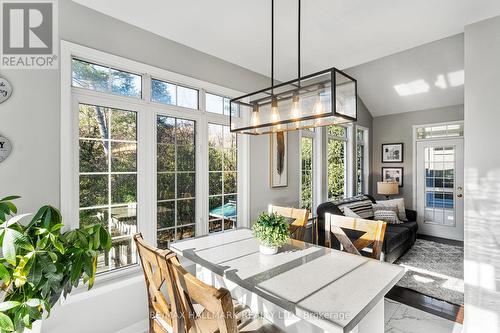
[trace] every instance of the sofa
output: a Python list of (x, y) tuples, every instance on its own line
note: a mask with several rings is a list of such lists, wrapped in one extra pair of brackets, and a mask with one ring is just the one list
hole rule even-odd
[[(401, 224), (387, 224), (383, 244), (383, 257), (386, 262), (392, 263), (395, 261), (410, 249), (416, 241), (418, 227), (417, 222), (417, 213), (413, 210), (406, 209), (406, 216), (408, 221)], [(341, 208), (342, 205), (349, 204), (362, 201), (376, 203), (375, 199), (369, 195), (361, 195), (355, 197), (343, 199), (338, 201), (326, 202), (319, 205), (317, 209), (318, 225), (318, 244), (324, 246), (325, 242), (324, 217), (326, 212), (337, 215), (343, 215)], [(353, 239), (360, 238), (361, 232), (351, 230), (345, 230), (347, 236)], [(339, 242), (332, 236), (332, 248), (340, 249)], [(367, 217), (368, 220), (374, 217)]]

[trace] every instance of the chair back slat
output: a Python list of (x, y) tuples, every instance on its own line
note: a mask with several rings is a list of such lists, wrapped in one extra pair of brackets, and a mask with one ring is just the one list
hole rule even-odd
[[(145, 278), (148, 296), (148, 301), (150, 316), (150, 330), (153, 332), (167, 332), (166, 328), (160, 327), (154, 318), (159, 318), (171, 327), (177, 326), (177, 319), (172, 310), (172, 296), (174, 291), (172, 283), (170, 279), (166, 258), (173, 255), (171, 251), (158, 249), (151, 246), (144, 241), (141, 234), (135, 234), (134, 238), (141, 262)], [(166, 293), (162, 290), (166, 290)]]
[[(169, 258), (169, 269), (176, 289), (176, 293), (182, 305), (180, 303), (176, 311), (182, 311), (182, 317), (185, 318), (185, 332), (204, 332), (201, 322), (206, 324), (207, 320), (206, 316), (209, 315), (210, 319), (215, 322), (219, 333), (233, 333), (238, 332), (237, 323), (232, 300), (230, 292), (224, 288), (218, 289), (206, 284), (188, 272), (181, 266), (176, 257)], [(193, 304), (198, 304), (204, 307), (204, 309), (210, 313), (204, 313), (205, 318), (198, 320), (198, 314), (195, 313)]]
[[(360, 255), (360, 251), (370, 245), (372, 245), (372, 250), (371, 257), (379, 260), (381, 256), (384, 237), (385, 236), (386, 222), (380, 221), (374, 221), (348, 217), (326, 213), (325, 216), (325, 246), (331, 247), (331, 234), (332, 232), (346, 251), (353, 254)], [(351, 240), (342, 229), (349, 229), (364, 232), (358, 239), (353, 242)]]
[(290, 232), (292, 238), (303, 241), (305, 237), (305, 233), (308, 220), (309, 212), (307, 209), (299, 209), (291, 207), (285, 207), (269, 205), (268, 210), (269, 214), (275, 213), (279, 215), (288, 218), (295, 220), (290, 224), (289, 228)]

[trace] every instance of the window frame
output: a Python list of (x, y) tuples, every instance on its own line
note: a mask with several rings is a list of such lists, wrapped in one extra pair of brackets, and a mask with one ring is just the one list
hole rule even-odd
[[(153, 76), (150, 76), (149, 79), (150, 83), (149, 92), (149, 99), (146, 101), (155, 104), (178, 107), (187, 110), (197, 111), (202, 110), (200, 101), (201, 89), (196, 87), (190, 86), (184, 84), (180, 84)], [(157, 101), (152, 100), (152, 96), (151, 92), (152, 86), (152, 80), (159, 81), (159, 82), (175, 86), (176, 93), (175, 98), (175, 104), (170, 104), (164, 103)], [(178, 105), (178, 87), (182, 88), (194, 90), (197, 92), (197, 107), (195, 108), (184, 107)]]
[[(436, 141), (453, 139), (460, 138), (465, 138), (465, 134), (466, 130), (464, 120), (458, 120), (456, 121), (452, 121), (436, 123), (430, 123), (415, 125), (412, 126), (412, 144), (413, 151), (412, 153), (413, 161), (412, 165), (414, 171), (417, 167), (417, 143), (420, 141)], [(451, 125), (461, 125), (463, 131), (461, 136), (447, 136), (431, 138), (423, 138), (419, 139), (417, 132), (419, 128), (431, 127), (444, 126), (448, 126)], [(417, 173), (413, 171), (412, 179), (412, 183), (413, 191), (412, 189), (413, 198), (412, 203), (413, 207), (417, 207)]]
[[(112, 95), (125, 98), (131, 99), (136, 101), (140, 101), (144, 99), (145, 89), (144, 75), (139, 72), (130, 70), (126, 70), (119, 66), (108, 65), (104, 65), (100, 60), (89, 60), (89, 58), (77, 56), (71, 56), (71, 80), (70, 87), (74, 90), (79, 90), (83, 91), (99, 93), (107, 95)], [(72, 75), (73, 65), (73, 60), (84, 62), (93, 65), (95, 65), (106, 68), (110, 70), (110, 76), (112, 70), (118, 71), (137, 76), (141, 77), (141, 88), (140, 97), (129, 96), (116, 93), (113, 92), (111, 86), (111, 82), (112, 81), (108, 80), (108, 85), (109, 91), (104, 91), (88, 89), (83, 87), (79, 87), (73, 86), (73, 79)]]
[(302, 171), (303, 173), (302, 164), (302, 138), (310, 138), (312, 141), (312, 160), (311, 173), (312, 171), (311, 188), (312, 195), (311, 200), (311, 209), (310, 213), (313, 217), (315, 214), (317, 200), (317, 180), (318, 176), (316, 171), (317, 171), (317, 142), (317, 131), (299, 130), (299, 148), (298, 152), (299, 170), (299, 188), (298, 201), (300, 206), (302, 202)]
[[(241, 206), (239, 202), (241, 197), (240, 194), (241, 187), (240, 186), (240, 179), (242, 176), (240, 173), (240, 165), (239, 161), (240, 155), (239, 149), (240, 139), (241, 136), (236, 135), (237, 167), (236, 173), (237, 181), (237, 192), (235, 193), (237, 197), (237, 203), (236, 228), (241, 225), (240, 220), (241, 215), (239, 210)], [(215, 117), (208, 117), (207, 124), (207, 136), (206, 138), (208, 143), (209, 138), (209, 134), (208, 127), (211, 125), (209, 124), (223, 126), (230, 128), (230, 122), (225, 119), (222, 123), (218, 116), (224, 116), (207, 111), (207, 114), (211, 115), (215, 115)], [(206, 212), (207, 222), (209, 222), (208, 218), (210, 210), (209, 203), (210, 199), (209, 176), (211, 171), (208, 165), (209, 163), (209, 152), (210, 148), (207, 144), (207, 172), (206, 203), (207, 207)], [(214, 234), (223, 232), (235, 229), (224, 229), (224, 219), (222, 219), (222, 230), (210, 232), (209, 227), (209, 223), (207, 223), (207, 230), (208, 234)], [(221, 193), (222, 201), (227, 194)], [(225, 170), (222, 170), (223, 175), (224, 174)], [(213, 196), (219, 196), (218, 194)], [(221, 202), (224, 204), (224, 201)]]
[(357, 149), (359, 144), (358, 139), (357, 132), (358, 130), (363, 131), (363, 141), (361, 145), (365, 146), (364, 147), (364, 163), (363, 167), (364, 171), (363, 176), (363, 181), (364, 185), (362, 189), (362, 193), (369, 193), (369, 184), (370, 164), (369, 159), (370, 155), (369, 154), (370, 148), (369, 143), (370, 145), (369, 138), (369, 130), (367, 127), (356, 125), (354, 131), (355, 148), (353, 160), (354, 162), (354, 194), (357, 195), (358, 182), (357, 171)]
[(329, 126), (337, 126), (344, 128), (346, 133), (344, 137), (342, 137), (330, 134), (328, 130), (329, 125), (325, 127), (326, 141), (325, 154), (326, 190), (326, 197), (327, 201), (333, 201), (341, 198), (330, 198), (329, 195), (328, 181), (329, 177), (328, 170), (328, 154), (329, 144), (330, 140), (336, 140), (344, 142), (344, 198), (352, 196), (353, 191), (353, 187), (349, 185), (351, 185), (352, 173), (353, 158), (352, 154), (353, 150), (352, 147), (353, 126), (350, 124), (338, 124)]
[[(91, 104), (137, 112), (137, 226), (146, 241), (156, 245), (156, 129), (156, 118), (159, 114), (196, 121), (196, 170), (198, 180), (196, 184), (196, 236), (208, 235), (208, 221), (203, 220), (208, 214), (208, 145), (203, 143), (208, 136), (208, 121), (229, 126), (229, 116), (213, 114), (205, 111), (205, 90), (223, 96), (239, 96), (245, 93), (196, 79), (66, 41), (61, 40), (61, 95), (60, 134), (61, 142), (60, 169), (60, 209), (66, 223), (65, 230), (73, 229), (79, 226), (79, 167), (78, 140), (79, 126), (77, 109), (79, 104)], [(72, 86), (72, 58), (134, 74), (142, 73), (142, 98), (117, 95), (109, 92), (101, 92)], [(151, 78), (198, 90), (198, 109), (185, 108), (175, 105), (167, 105), (151, 101)], [(247, 137), (238, 136), (238, 226), (249, 226), (249, 190), (247, 185), (249, 181), (249, 141)], [(140, 271), (140, 265), (138, 264), (100, 273), (96, 279), (96, 285), (103, 284)]]

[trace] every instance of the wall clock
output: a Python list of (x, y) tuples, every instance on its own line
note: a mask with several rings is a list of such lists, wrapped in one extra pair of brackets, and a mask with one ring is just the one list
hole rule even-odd
[(7, 138), (0, 136), (0, 163), (2, 162), (10, 155), (12, 148), (10, 141)]
[(0, 77), (0, 103), (2, 103), (9, 99), (12, 93), (12, 87), (10, 83), (4, 78)]

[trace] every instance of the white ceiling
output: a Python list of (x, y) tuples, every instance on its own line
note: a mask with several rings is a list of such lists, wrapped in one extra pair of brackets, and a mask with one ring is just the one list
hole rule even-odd
[(456, 105), (464, 103), (464, 34), (459, 34), (370, 62), (345, 70), (358, 80), (358, 93), (361, 98), (373, 116), (379, 116)]
[[(500, 15), (500, 0), (302, 0), (302, 75), (330, 67), (348, 68), (434, 41), (462, 33), (465, 25), (487, 18)], [(185, 45), (265, 75), (270, 75), (270, 0), (73, 0), (78, 3)], [(276, 0), (276, 39), (275, 64), (276, 78), (283, 81), (295, 78), (297, 74), (296, 20), (297, 16), (296, 0)], [(423, 59), (409, 56), (412, 63), (398, 62), (397, 71), (406, 72), (386, 79), (387, 87), (395, 91), (393, 85), (415, 81), (425, 76), (433, 88), (431, 72), (445, 75), (459, 63), (448, 61), (448, 56), (440, 53), (439, 47), (432, 57), (423, 54)], [(379, 82), (369, 78), (367, 74), (356, 71), (361, 87), (360, 94), (372, 113), (377, 115), (416, 110), (428, 104), (418, 98), (431, 94), (399, 97), (401, 104), (391, 103), (396, 99), (386, 100), (386, 106), (380, 107), (381, 102), (374, 97), (381, 86)], [(440, 99), (434, 105), (449, 103), (457, 97), (440, 97), (436, 94)], [(457, 61), (454, 49), (449, 51), (453, 60)], [(417, 99), (419, 103), (408, 103)], [(367, 69), (377, 70), (368, 65)]]

